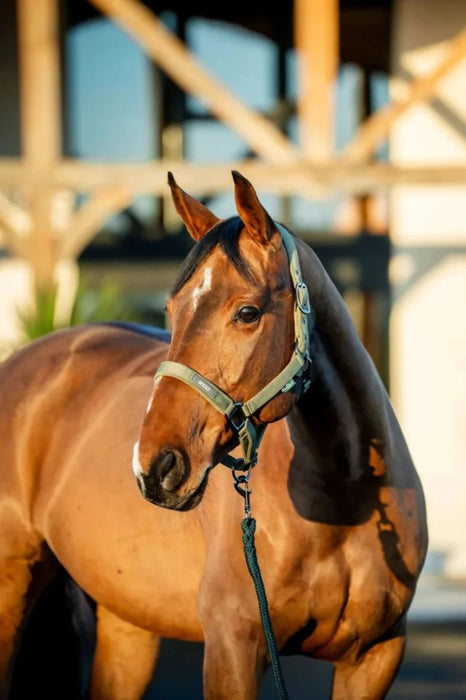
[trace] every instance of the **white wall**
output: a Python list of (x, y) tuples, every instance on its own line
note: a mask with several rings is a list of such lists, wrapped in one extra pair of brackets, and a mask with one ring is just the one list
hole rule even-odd
[[(395, 299), (391, 322), (391, 395), (424, 485), (427, 500), (431, 554), (440, 553), (444, 558), (444, 574), (466, 578), (466, 184), (454, 186), (397, 187), (392, 191), (390, 209), (392, 238), (395, 248), (391, 271)], [(396, 123), (390, 138), (391, 158), (398, 165), (466, 164), (466, 58), (440, 83), (432, 102), (412, 108)], [(406, 89), (408, 75), (420, 76), (430, 71), (442, 56), (448, 41), (466, 25), (466, 2), (462, 0), (397, 0), (394, 27), (395, 51), (391, 92), (396, 100)]]

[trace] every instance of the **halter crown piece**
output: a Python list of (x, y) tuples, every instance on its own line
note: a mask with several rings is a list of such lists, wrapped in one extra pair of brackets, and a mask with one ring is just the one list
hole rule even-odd
[[(288, 257), (290, 273), (295, 295), (294, 312), (295, 346), (292, 357), (283, 370), (252, 398), (242, 403), (235, 402), (229, 395), (212, 382), (193, 369), (183, 364), (167, 360), (162, 362), (154, 378), (168, 376), (182, 381), (200, 394), (219, 412), (224, 415), (242, 447), (243, 459), (238, 460), (228, 455), (220, 462), (234, 471), (250, 471), (257, 461), (257, 451), (267, 424), (256, 425), (252, 420), (255, 414), (267, 403), (278, 394), (287, 392), (294, 388), (298, 379), (302, 381), (301, 394), (308, 390), (311, 381), (304, 376), (310, 365), (309, 342), (310, 331), (308, 317), (312, 314), (307, 286), (303, 281), (296, 246), (292, 236), (283, 226), (274, 222), (280, 233)], [(236, 482), (237, 489), (243, 495), (245, 494)]]

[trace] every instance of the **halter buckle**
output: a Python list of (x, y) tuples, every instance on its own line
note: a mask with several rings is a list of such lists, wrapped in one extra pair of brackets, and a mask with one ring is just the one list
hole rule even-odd
[(241, 403), (235, 403), (232, 409), (228, 415), (227, 419), (231, 427), (237, 432), (243, 428), (246, 421), (246, 417), (243, 410)]
[(297, 282), (295, 289), (296, 297), (296, 301), (298, 306), (302, 313), (306, 314), (310, 314), (311, 310), (308, 288), (304, 282)]

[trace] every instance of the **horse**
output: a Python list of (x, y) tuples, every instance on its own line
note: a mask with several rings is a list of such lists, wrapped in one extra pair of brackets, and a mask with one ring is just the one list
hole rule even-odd
[[(11, 667), (38, 571), (54, 572), (58, 562), (96, 604), (97, 639), (90, 684), (91, 700), (134, 700), (141, 698), (154, 673), (161, 636), (204, 643), (204, 698), (254, 700), (269, 661), (253, 585), (243, 557), (240, 526), (244, 505), (232, 486), (232, 473), (220, 463), (245, 448), (237, 430), (246, 423), (254, 435), (255, 464), (247, 488), (257, 525), (256, 544), (278, 650), (334, 662), (332, 700), (376, 699), (385, 697), (401, 662), (406, 638), (406, 618), (428, 546), (423, 491), (390, 400), (372, 362), (360, 340), (343, 301), (312, 249), (266, 213), (250, 181), (233, 171), (237, 215), (222, 221), (168, 176), (174, 204), (194, 242), (166, 303), (172, 334), (123, 324), (89, 324), (52, 333), (19, 350), (0, 367), (0, 686), (6, 698)], [(302, 277), (295, 284), (284, 240), (292, 240), (294, 265)], [(215, 394), (230, 398), (236, 414), (219, 411)], [(246, 417), (244, 407), (258, 394), (264, 399)], [(168, 371), (187, 367), (189, 381)], [(288, 373), (286, 384), (273, 382), (282, 372)], [(290, 377), (290, 357), (300, 361)]]

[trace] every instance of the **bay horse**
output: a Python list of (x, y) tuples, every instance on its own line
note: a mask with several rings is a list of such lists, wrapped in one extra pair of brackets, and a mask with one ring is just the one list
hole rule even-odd
[[(238, 216), (222, 221), (168, 178), (176, 209), (195, 242), (166, 303), (173, 335), (124, 325), (95, 324), (55, 332), (23, 348), (0, 367), (0, 686), (6, 698), (10, 668), (37, 573), (58, 561), (97, 605), (97, 639), (90, 689), (91, 700), (135, 700), (142, 697), (154, 671), (161, 636), (204, 642), (204, 692), (205, 698), (253, 700), (268, 662), (256, 597), (243, 557), (240, 524), (244, 504), (232, 487), (231, 471), (218, 464), (228, 453), (239, 454), (234, 426), (205, 396), (215, 386), (241, 407), (268, 386), (296, 354), (296, 295), (284, 242), (286, 228), (274, 222), (262, 206), (252, 185), (236, 171), (233, 175)], [(309, 299), (306, 357), (299, 372), (249, 416), (249, 425), (263, 434), (251, 480), (252, 505), (257, 524), (256, 543), (278, 649), (332, 661), (335, 667), (332, 700), (376, 699), (385, 697), (401, 661), (406, 638), (406, 616), (425, 557), (427, 538), (423, 492), (399, 425), (376, 369), (361, 343), (343, 301), (310, 247), (290, 234)], [(175, 376), (153, 373), (165, 361), (192, 369), (205, 395)]]

